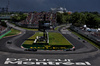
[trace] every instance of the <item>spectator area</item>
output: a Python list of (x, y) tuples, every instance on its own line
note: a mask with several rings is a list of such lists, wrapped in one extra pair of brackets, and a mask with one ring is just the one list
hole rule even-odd
[(39, 21), (43, 20), (44, 16), (45, 13), (46, 17), (46, 20), (49, 21), (50, 21), (51, 25), (56, 25), (56, 13), (46, 12), (39, 12), (35, 13), (28, 13), (28, 15), (26, 19), (18, 23), (20, 24), (17, 24), (23, 26), (21, 25), (26, 26), (26, 25), (30, 26), (34, 26), (38, 27)]

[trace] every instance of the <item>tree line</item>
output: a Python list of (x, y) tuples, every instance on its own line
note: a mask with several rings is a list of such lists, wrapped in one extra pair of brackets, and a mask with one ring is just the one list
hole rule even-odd
[(15, 15), (10, 18), (12, 18), (11, 21), (15, 22), (19, 22), (26, 19), (27, 15), (28, 14), (20, 13), (15, 13), (17, 14), (13, 14)]
[(71, 14), (65, 13), (57, 13), (57, 21), (59, 24), (66, 23), (72, 23), (72, 25), (79, 27), (83, 27), (81, 26), (86, 25), (91, 28), (99, 28), (100, 26), (100, 14), (97, 12), (75, 12)]

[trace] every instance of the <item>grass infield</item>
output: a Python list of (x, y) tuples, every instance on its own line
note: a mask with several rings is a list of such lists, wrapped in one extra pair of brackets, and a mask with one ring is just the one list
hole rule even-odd
[(6, 35), (11, 32), (11, 30), (9, 31), (4, 34), (0, 36), (0, 39)]
[(28, 44), (32, 45), (34, 43), (34, 39), (38, 36), (42, 36), (44, 34), (41, 32), (36, 32), (35, 35), (32, 36), (27, 39), (23, 44)]
[[(56, 45), (57, 46), (68, 46), (66, 47), (71, 48), (72, 47), (71, 43), (67, 40), (66, 41), (66, 37), (65, 39), (60, 33), (52, 32), (47, 33), (49, 34), (49, 45), (52, 46)], [(32, 36), (25, 41), (22, 46), (26, 48), (29, 47), (27, 48), (32, 47), (33, 47), (34, 43), (34, 38), (35, 40), (36, 36), (43, 36), (43, 33), (41, 32), (36, 32), (35, 35)], [(36, 44), (35, 45), (36, 47)]]
[(15, 29), (11, 29), (11, 32), (10, 32), (3, 37), (5, 37), (9, 36), (16, 35), (20, 33), (20, 31)]
[(49, 44), (52, 45), (71, 45), (71, 43), (67, 40), (59, 33), (49, 32)]

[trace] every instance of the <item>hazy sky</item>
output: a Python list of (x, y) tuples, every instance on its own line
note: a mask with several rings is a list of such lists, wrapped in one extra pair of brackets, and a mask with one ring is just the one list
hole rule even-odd
[[(73, 12), (76, 11), (82, 12), (80, 11), (96, 11), (100, 12), (100, 0), (10, 0), (9, 11), (46, 11), (50, 10), (51, 6), (53, 8), (63, 6), (61, 7), (65, 7), (68, 11), (69, 10)], [(7, 3), (8, 0), (0, 0), (0, 7), (6, 7)]]

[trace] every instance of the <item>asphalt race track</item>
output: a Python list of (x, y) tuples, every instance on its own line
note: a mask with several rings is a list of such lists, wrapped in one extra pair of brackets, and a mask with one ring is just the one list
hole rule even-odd
[[(36, 52), (30, 51), (23, 51), (25, 50), (21, 48), (21, 44), (29, 37), (35, 34), (35, 31), (30, 31), (22, 29), (18, 27), (16, 27), (8, 23), (8, 25), (14, 28), (22, 31), (22, 33), (16, 36), (9, 37), (0, 39), (0, 66), (27, 66), (25, 65), (34, 66), (45, 66), (43, 65), (48, 66), (50, 65), (57, 66), (55, 65), (60, 66), (69, 66), (67, 65), (74, 66), (100, 66), (99, 64), (100, 60), (100, 50), (95, 47), (87, 42), (85, 43), (83, 43), (83, 40), (79, 40), (77, 36), (73, 34), (69, 31), (67, 30), (63, 30), (63, 27), (59, 29), (59, 31), (66, 39), (67, 40), (75, 46), (76, 50), (74, 51), (59, 51), (61, 50), (57, 51), (44, 51), (40, 50)], [(24, 61), (30, 61), (28, 60), (24, 60), (27, 59), (33, 59), (33, 57), (35, 61), (30, 63)], [(7, 41), (12, 41), (12, 44), (7, 44)], [(20, 58), (23, 62), (21, 64)], [(44, 61), (40, 63), (39, 63), (40, 61)], [(48, 60), (48, 64), (47, 62)]]

